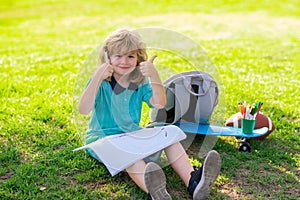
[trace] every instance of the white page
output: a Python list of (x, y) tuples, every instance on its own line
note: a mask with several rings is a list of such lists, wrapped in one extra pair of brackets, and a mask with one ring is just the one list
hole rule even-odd
[(101, 160), (105, 165), (111, 174), (113, 176), (122, 171), (131, 165), (140, 160), (156, 152), (161, 150), (170, 145), (187, 138), (184, 132), (176, 126), (172, 125), (167, 126), (154, 128), (148, 128), (137, 131), (109, 136), (79, 148), (72, 150), (76, 151), (87, 148), (91, 148), (95, 153)]

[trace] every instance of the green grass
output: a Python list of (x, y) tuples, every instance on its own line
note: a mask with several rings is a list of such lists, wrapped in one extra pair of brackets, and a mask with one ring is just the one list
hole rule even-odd
[[(219, 120), (224, 120), (237, 111), (236, 104), (242, 98), (249, 102), (264, 101), (263, 113), (272, 119), (277, 129), (264, 141), (251, 140), (252, 152), (248, 154), (238, 152), (235, 139), (223, 137), (219, 138), (214, 148), (220, 152), (222, 159), (222, 170), (212, 192), (211, 199), (299, 199), (300, 167), (299, 105), (300, 55), (300, 44), (299, 1), (254, 1), (190, 1), (116, 1), (44, 1), (2, 1), (0, 8), (0, 170), (0, 199), (146, 199), (146, 195), (135, 185), (124, 172), (112, 178), (104, 167), (87, 156), (84, 151), (73, 153), (73, 149), (83, 144), (84, 133), (80, 133), (74, 116), (73, 107), (74, 90), (78, 75), (85, 60), (111, 30), (122, 27), (138, 28), (147, 27), (155, 27), (173, 30), (193, 39), (205, 49), (217, 68), (224, 87), (222, 97), (226, 106), (225, 116)], [(164, 168), (168, 178), (168, 188), (174, 199), (190, 199), (183, 184), (170, 167)], [(197, 151), (204, 138), (197, 137), (188, 151), (192, 162), (200, 166), (203, 158), (197, 158)], [(159, 56), (158, 61), (171, 65), (178, 71), (182, 70), (172, 58)]]

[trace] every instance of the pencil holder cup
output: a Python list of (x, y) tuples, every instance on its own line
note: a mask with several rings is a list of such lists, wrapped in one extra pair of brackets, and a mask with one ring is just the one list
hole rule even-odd
[(256, 123), (256, 120), (251, 120), (242, 118), (242, 132), (246, 134), (250, 134), (253, 133), (254, 128)]

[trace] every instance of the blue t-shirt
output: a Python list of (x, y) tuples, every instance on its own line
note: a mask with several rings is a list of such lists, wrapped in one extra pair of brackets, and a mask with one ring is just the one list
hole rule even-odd
[(128, 88), (123, 88), (117, 83), (113, 77), (112, 78), (111, 82), (106, 81), (102, 81), (96, 96), (94, 107), (92, 111), (88, 132), (87, 130), (86, 144), (90, 143), (103, 137), (110, 135), (117, 134), (134, 131), (141, 129), (139, 125), (141, 117), (142, 106), (142, 102), (147, 103), (151, 108), (151, 105), (149, 101), (152, 96), (152, 89), (148, 79), (145, 80), (144, 83), (138, 86), (131, 82)]

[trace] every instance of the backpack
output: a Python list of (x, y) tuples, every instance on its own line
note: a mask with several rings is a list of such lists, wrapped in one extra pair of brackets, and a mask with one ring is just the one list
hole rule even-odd
[(205, 72), (201, 71), (189, 71), (173, 75), (167, 80), (163, 84), (165, 89), (167, 101), (165, 108), (161, 109), (151, 108), (150, 113), (150, 123), (168, 123), (172, 124), (179, 121), (196, 122), (194, 123), (208, 124), (213, 111), (215, 107), (218, 103), (218, 87), (216, 82), (212, 76)]

